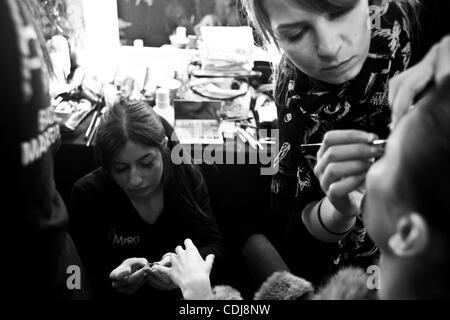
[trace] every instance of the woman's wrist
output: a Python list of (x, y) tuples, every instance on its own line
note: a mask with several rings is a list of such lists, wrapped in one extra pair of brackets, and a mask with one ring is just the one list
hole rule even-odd
[[(334, 236), (344, 236), (350, 232), (353, 228), (356, 218), (355, 214), (349, 215), (343, 214), (339, 211), (329, 202), (327, 196), (318, 203), (316, 212), (317, 214), (318, 221), (323, 230), (330, 234)], [(328, 208), (324, 210), (323, 208), (327, 206), (328, 204)]]
[(302, 220), (305, 226), (311, 234), (320, 241), (333, 243), (338, 241), (345, 237), (352, 229), (356, 220), (355, 216), (345, 216), (335, 209), (326, 197), (321, 200), (310, 204), (306, 206), (302, 213)]
[(212, 299), (212, 291), (210, 281), (208, 277), (203, 279), (199, 279), (191, 280), (185, 283), (179, 285), (182, 292), (184, 300), (207, 300)]

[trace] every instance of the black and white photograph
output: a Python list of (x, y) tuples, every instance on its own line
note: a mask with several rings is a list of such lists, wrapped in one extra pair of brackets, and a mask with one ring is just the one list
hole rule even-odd
[[(88, 301), (134, 303), (156, 314), (157, 308), (178, 319), (229, 318), (284, 319), (283, 312), (300, 317), (307, 300), (447, 300), (450, 296), (450, 219), (450, 22), (448, 1), (417, 0), (0, 0), (0, 62), (2, 165), (4, 172), (1, 204), (5, 231), (2, 252), (8, 274), (4, 274), (3, 290), (9, 301)], [(344, 312), (313, 304), (315, 309)]]

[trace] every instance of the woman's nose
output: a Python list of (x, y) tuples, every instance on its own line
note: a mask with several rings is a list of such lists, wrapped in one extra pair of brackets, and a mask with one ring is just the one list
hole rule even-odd
[(318, 27), (316, 32), (317, 42), (317, 53), (320, 58), (324, 60), (329, 60), (327, 61), (335, 60), (337, 56), (342, 43), (338, 33), (335, 27), (327, 21), (325, 21), (320, 23)]
[(135, 168), (131, 168), (129, 179), (129, 182), (132, 187), (136, 187), (140, 186), (143, 180), (142, 177), (141, 173)]

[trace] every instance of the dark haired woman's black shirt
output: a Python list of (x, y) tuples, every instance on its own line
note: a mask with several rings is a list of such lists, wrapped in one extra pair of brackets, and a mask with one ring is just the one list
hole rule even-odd
[[(211, 210), (207, 188), (200, 172), (190, 167), (186, 176), (194, 197), (197, 202), (206, 215), (190, 213), (182, 203), (180, 196), (166, 188), (164, 192), (164, 209), (157, 221), (151, 225), (146, 222), (140, 217), (127, 196), (106, 171), (100, 168), (81, 178), (74, 186), (72, 193), (70, 211), (70, 232), (86, 267), (94, 292), (95, 298), (101, 299), (120, 298), (127, 298), (124, 294), (119, 293), (111, 287), (110, 273), (126, 259), (134, 257), (144, 257), (150, 262), (155, 262), (160, 260), (164, 254), (174, 251), (178, 245), (184, 245), (184, 239), (189, 238), (194, 242), (203, 258), (210, 254), (215, 254), (215, 266), (223, 260), (223, 246), (222, 237)], [(129, 298), (181, 298), (181, 290), (165, 291), (159, 291), (146, 284)]]

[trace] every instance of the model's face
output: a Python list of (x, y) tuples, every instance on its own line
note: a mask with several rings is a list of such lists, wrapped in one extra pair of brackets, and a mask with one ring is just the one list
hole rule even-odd
[(404, 210), (398, 197), (407, 190), (399, 190), (398, 182), (404, 174), (405, 158), (413, 154), (413, 150), (408, 150), (406, 155), (406, 145), (410, 146), (411, 134), (411, 129), (418, 125), (418, 114), (415, 112), (409, 112), (401, 121), (390, 136), (383, 156), (373, 164), (367, 174), (366, 181), (367, 194), (363, 212), (364, 223), (371, 238), (378, 246), (384, 254), (389, 254), (388, 239), (395, 233), (398, 219)]
[[(411, 250), (413, 245), (421, 251), (420, 246), (418, 228), (413, 231), (406, 229), (399, 229), (399, 224), (402, 218), (407, 218), (411, 216), (411, 209), (403, 205), (407, 190), (400, 187), (398, 182), (406, 176), (405, 167), (409, 163), (405, 160), (415, 156), (415, 151), (418, 146), (417, 132), (420, 132), (421, 121), (420, 114), (416, 109), (405, 115), (396, 127), (388, 140), (384, 156), (374, 163), (368, 172), (366, 179), (367, 192), (365, 205), (363, 211), (363, 220), (369, 236), (380, 249), (381, 253), (380, 260), (380, 266), (382, 270), (379, 295), (381, 299), (389, 299), (390, 295), (396, 290), (394, 285), (399, 271), (395, 266), (402, 256), (398, 254), (398, 249)], [(404, 238), (416, 238), (415, 242), (407, 248), (403, 245), (395, 244), (394, 238), (399, 239), (399, 235), (405, 242)], [(420, 256), (407, 256), (412, 268), (414, 267), (413, 258), (420, 262)], [(409, 232), (412, 234), (408, 236), (402, 233)], [(422, 238), (427, 236), (422, 234)]]
[(371, 34), (368, 21), (369, 15), (368, 0), (359, 0), (354, 8), (332, 15), (321, 12), (307, 10), (292, 0), (264, 0), (264, 5), (269, 17), (272, 29), (275, 35), (277, 43), (287, 56), (302, 72), (315, 79), (332, 84), (341, 84), (354, 78), (359, 74), (369, 52)]
[(149, 147), (129, 141), (118, 151), (112, 162), (111, 170), (114, 179), (118, 184), (130, 198), (136, 198), (149, 196), (160, 188), (163, 171), (162, 155), (160, 151), (157, 147)]

